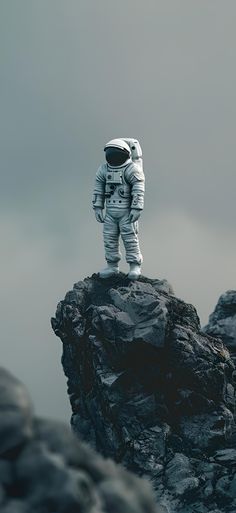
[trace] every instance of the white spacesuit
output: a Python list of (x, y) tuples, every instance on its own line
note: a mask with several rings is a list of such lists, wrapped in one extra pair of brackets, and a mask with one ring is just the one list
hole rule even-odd
[[(126, 260), (130, 265), (129, 279), (135, 280), (141, 275), (141, 264), (143, 260), (139, 245), (138, 234), (138, 219), (143, 208), (144, 204), (145, 179), (142, 164), (142, 155), (141, 148), (137, 140), (124, 138), (110, 140), (104, 148), (106, 159), (106, 163), (102, 164), (97, 171), (93, 199), (93, 207), (98, 222), (104, 223), (103, 232), (105, 252), (105, 256), (108, 266), (99, 273), (103, 279), (119, 272), (118, 262), (121, 258), (121, 254), (119, 248), (119, 237), (121, 234), (126, 253)], [(105, 205), (106, 207), (106, 212), (104, 217), (103, 211)]]

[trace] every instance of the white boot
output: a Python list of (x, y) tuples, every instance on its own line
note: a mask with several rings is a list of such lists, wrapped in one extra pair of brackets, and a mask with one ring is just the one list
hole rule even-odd
[(131, 263), (130, 266), (130, 271), (128, 275), (128, 278), (131, 280), (137, 280), (141, 274), (141, 265), (140, 265), (136, 263)]
[(108, 261), (107, 265), (108, 266), (99, 272), (99, 276), (102, 278), (107, 278), (111, 277), (111, 276), (119, 273), (119, 268), (117, 263), (109, 263)]

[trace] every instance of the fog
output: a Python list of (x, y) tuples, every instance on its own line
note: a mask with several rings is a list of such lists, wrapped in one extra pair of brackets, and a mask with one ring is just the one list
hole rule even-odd
[[(103, 146), (109, 139), (120, 136), (137, 137), (143, 148), (146, 183), (145, 208), (140, 223), (140, 242), (144, 258), (143, 275), (170, 280), (177, 296), (195, 305), (204, 325), (222, 292), (235, 286), (235, 259), (236, 251), (235, 228), (235, 196), (236, 68), (235, 2), (174, 0), (99, 2), (72, 0), (31, 1), (3, 0), (0, 7), (0, 98), (1, 248), (1, 333), (2, 363), (29, 386), (38, 414), (65, 419), (69, 419), (69, 407), (66, 395), (66, 383), (60, 364), (61, 344), (50, 328), (50, 317), (54, 314), (57, 303), (74, 283), (104, 267), (102, 226), (95, 221), (91, 205), (92, 191), (96, 169), (103, 160)], [(122, 270), (127, 270), (123, 252)]]

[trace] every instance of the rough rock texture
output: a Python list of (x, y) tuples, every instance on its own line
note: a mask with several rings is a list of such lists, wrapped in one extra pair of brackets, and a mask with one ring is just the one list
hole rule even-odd
[(120, 275), (104, 281), (96, 275), (75, 284), (73, 288), (58, 305), (56, 315), (52, 320), (53, 329), (63, 342), (62, 362), (68, 381), (68, 391), (73, 412), (71, 422), (74, 431), (103, 454), (112, 458), (138, 474), (147, 476), (155, 487), (157, 497), (166, 511), (188, 513), (236, 513), (236, 499), (235, 452), (232, 435), (234, 429), (233, 364), (228, 351), (221, 341), (208, 335), (201, 330), (196, 310), (173, 295), (171, 288), (166, 281), (153, 280), (142, 277), (136, 282), (129, 282), (125, 275)]
[(40, 419), (33, 417), (30, 400), (25, 387), (8, 372), (0, 367), (0, 427), (1, 431), (0, 446), (0, 513), (136, 513), (161, 513), (162, 509), (157, 509), (149, 483), (136, 477), (117, 464), (96, 454), (91, 448), (75, 439), (71, 432), (70, 428), (58, 422)]
[(210, 315), (208, 324), (204, 329), (205, 332), (215, 337), (220, 337), (228, 349), (234, 362), (236, 362), (236, 290), (229, 290), (220, 296), (219, 300), (213, 313)]

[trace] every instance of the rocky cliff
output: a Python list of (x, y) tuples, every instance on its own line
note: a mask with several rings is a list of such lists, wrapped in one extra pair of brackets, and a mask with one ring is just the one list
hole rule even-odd
[(129, 282), (124, 274), (103, 281), (96, 275), (75, 284), (73, 288), (58, 305), (56, 315), (52, 320), (53, 329), (63, 342), (62, 364), (68, 380), (68, 391), (72, 408), (71, 424), (75, 433), (87, 441), (104, 455), (112, 458), (138, 474), (147, 476), (155, 487), (157, 497), (168, 512), (196, 513), (233, 513), (236, 509), (236, 488), (234, 436), (234, 365), (227, 348), (219, 338), (215, 338), (201, 330), (198, 316), (194, 307), (175, 297), (170, 286), (166, 281), (154, 280), (142, 277), (136, 282)]
[(162, 513), (156, 506), (151, 488), (147, 482), (136, 477), (110, 460), (105, 460), (102, 456), (97, 454), (85, 444), (75, 439), (68, 427), (62, 423), (38, 418), (34, 416), (30, 398), (23, 384), (4, 369), (0, 367), (0, 513)]

